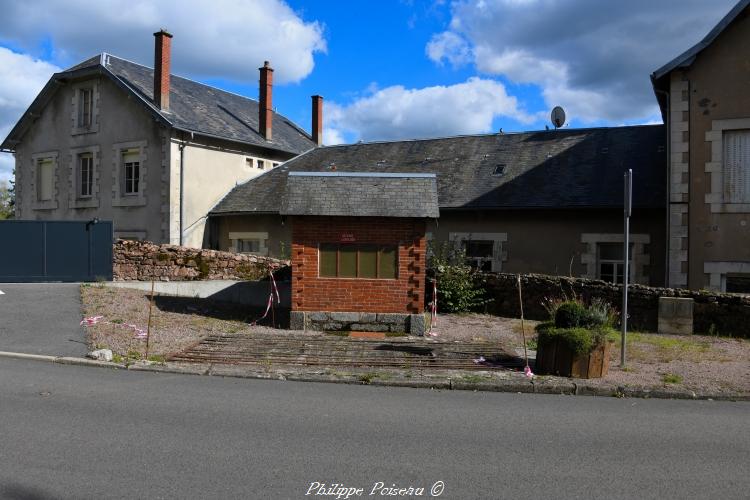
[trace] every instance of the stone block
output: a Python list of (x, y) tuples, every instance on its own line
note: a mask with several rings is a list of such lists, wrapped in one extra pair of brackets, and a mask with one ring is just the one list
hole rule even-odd
[(314, 322), (325, 322), (331, 319), (329, 315), (329, 313), (323, 312), (309, 312), (311, 313), (307, 313), (309, 321)]
[(404, 324), (406, 327), (406, 322), (409, 316), (410, 315), (405, 314), (395, 313), (377, 313), (377, 323), (394, 324)]
[(306, 318), (306, 313), (302, 311), (290, 311), (290, 330), (306, 330), (306, 326), (305, 322)]
[(659, 297), (658, 306), (658, 333), (671, 334), (693, 334), (693, 320), (694, 300), (690, 298)]
[(425, 334), (426, 328), (426, 323), (424, 314), (411, 314), (409, 320), (409, 332), (411, 335), (422, 336)]
[(352, 323), (361, 321), (361, 314), (354, 312), (331, 312), (330, 315), (331, 320), (344, 323)]
[(377, 321), (377, 315), (374, 313), (360, 313), (360, 317), (359, 321), (362, 323), (373, 323)]

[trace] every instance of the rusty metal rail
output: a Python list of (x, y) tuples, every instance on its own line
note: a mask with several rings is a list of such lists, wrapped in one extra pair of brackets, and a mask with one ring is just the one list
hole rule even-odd
[[(472, 343), (440, 341), (432, 339), (395, 338), (379, 339), (362, 339), (322, 336), (227, 335), (211, 335), (185, 351), (170, 357), (172, 361), (236, 364), (252, 364), (267, 363), (278, 364), (371, 367), (379, 367), (461, 369), (515, 369), (523, 366), (523, 361), (517, 356), (511, 354), (496, 343)], [(481, 357), (486, 361), (480, 363), (474, 362)]]

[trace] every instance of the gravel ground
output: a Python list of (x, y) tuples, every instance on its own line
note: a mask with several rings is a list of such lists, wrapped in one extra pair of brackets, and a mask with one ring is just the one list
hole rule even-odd
[[(628, 338), (628, 365), (624, 370), (619, 367), (619, 344), (613, 349), (609, 375), (593, 383), (625, 385), (634, 388), (676, 388), (704, 392), (736, 392), (750, 394), (750, 340), (719, 337), (663, 335), (635, 333)], [(211, 303), (198, 299), (166, 297), (156, 297), (152, 314), (152, 331), (149, 351), (151, 355), (162, 356), (182, 351), (209, 335), (217, 333), (251, 334), (256, 333), (322, 335), (318, 332), (304, 332), (270, 327), (268, 319), (255, 326), (249, 323), (262, 315), (263, 311), (234, 306)], [(483, 342), (499, 342), (508, 352), (523, 353), (523, 338), (520, 320), (481, 314), (450, 314), (440, 315), (433, 331), (437, 340)], [(146, 330), (149, 304), (148, 295), (142, 291), (83, 285), (82, 290), (82, 304), (86, 316), (102, 315), (108, 321), (131, 323)], [(101, 323), (87, 328), (89, 347), (107, 347), (123, 357), (129, 352), (144, 355), (146, 342), (136, 339), (133, 331), (119, 325)], [(535, 345), (534, 321), (525, 321), (524, 329), (531, 356)], [(285, 317), (280, 312), (276, 319)]]

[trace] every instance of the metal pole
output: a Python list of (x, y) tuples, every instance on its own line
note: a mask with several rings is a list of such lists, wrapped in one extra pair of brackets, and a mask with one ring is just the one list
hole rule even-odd
[(628, 169), (624, 176), (624, 247), (623, 251), (624, 255), (623, 278), (623, 294), (621, 320), (621, 359), (620, 366), (625, 368), (626, 362), (626, 339), (628, 311), (628, 287), (630, 267), (629, 264), (629, 221), (632, 209), (632, 169)]

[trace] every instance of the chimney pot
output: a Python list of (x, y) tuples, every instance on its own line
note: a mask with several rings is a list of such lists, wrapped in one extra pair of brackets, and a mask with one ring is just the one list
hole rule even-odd
[(154, 100), (154, 104), (161, 110), (165, 111), (169, 109), (170, 79), (171, 53), (171, 40), (173, 36), (162, 28), (159, 32), (154, 33), (155, 41), (154, 84), (153, 92)]
[(272, 99), (273, 71), (268, 61), (264, 61), (264, 66), (260, 68), (260, 80), (259, 84), (260, 88), (259, 117), (259, 126), (261, 135), (268, 141), (272, 141), (272, 128), (273, 116)]
[(311, 133), (313, 140), (318, 146), (322, 145), (323, 141), (323, 97), (319, 95), (312, 95), (312, 122)]

